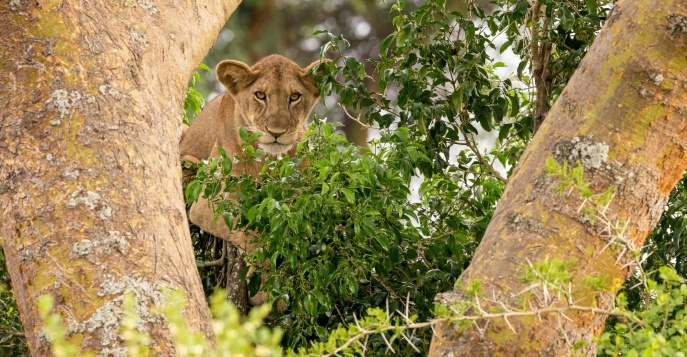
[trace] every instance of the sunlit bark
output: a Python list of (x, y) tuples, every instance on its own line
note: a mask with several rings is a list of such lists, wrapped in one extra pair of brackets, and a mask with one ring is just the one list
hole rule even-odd
[(81, 353), (91, 351), (116, 355), (123, 351), (122, 341), (117, 335), (122, 316), (121, 304), (124, 291), (133, 291), (144, 327), (153, 339), (152, 350), (174, 354), (163, 319), (149, 310), (161, 302), (161, 287), (181, 288), (190, 302), (184, 313), (189, 327), (209, 334), (209, 314), (195, 264), (181, 192), (178, 144), (180, 121), (187, 82), (192, 72), (213, 43), (221, 27), (240, 1), (236, 0), (205, 2), (160, 0), (150, 1), (18, 1), (0, 2), (0, 204), (0, 234), (32, 356), (47, 355), (50, 348), (40, 332), (43, 325), (36, 308), (37, 297), (50, 293), (57, 299), (54, 311), (62, 315), (69, 328), (69, 339), (81, 347)]
[[(606, 247), (613, 237), (621, 237), (638, 250), (663, 212), (669, 193), (687, 167), (687, 3), (680, 1), (625, 0), (617, 3), (606, 25), (520, 160), (470, 266), (461, 277), (467, 287), (475, 278), (482, 283), (483, 308), (537, 309), (545, 306), (566, 306), (566, 301), (544, 298), (540, 291), (521, 281), (526, 264), (555, 258), (574, 263), (570, 271), (574, 276), (569, 288), (577, 305), (610, 307), (616, 292), (631, 270), (630, 253), (625, 251), (620, 238), (614, 242), (615, 247)], [(483, 333), (473, 327), (460, 332), (448, 323), (435, 329), (430, 356), (596, 355), (596, 347), (591, 338), (599, 335), (604, 328), (605, 315), (569, 311), (565, 317), (558, 314), (542, 314), (541, 319), (534, 317), (491, 320)], [(560, 163), (568, 160), (573, 167), (578, 159), (585, 169), (585, 179), (596, 194), (614, 186), (615, 195), (604, 213), (586, 211), (578, 193), (558, 192), (559, 178), (546, 174), (545, 161), (552, 156)], [(583, 278), (590, 277), (602, 278), (611, 291), (599, 294), (583, 284)], [(470, 297), (458, 289), (442, 296), (449, 304)], [(620, 227), (628, 224), (624, 230), (609, 229), (605, 221)], [(573, 354), (572, 344), (578, 341), (586, 342)]]

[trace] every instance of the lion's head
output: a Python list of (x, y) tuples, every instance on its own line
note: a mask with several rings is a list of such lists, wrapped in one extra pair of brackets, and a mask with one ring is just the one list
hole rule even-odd
[(317, 85), (309, 70), (320, 62), (316, 62), (303, 69), (287, 58), (277, 55), (271, 55), (261, 60), (251, 67), (239, 61), (225, 60), (217, 66), (216, 73), (219, 80), (234, 98), (240, 115), (240, 124), (253, 132), (258, 131), (264, 134), (258, 139), (258, 146), (271, 156), (285, 153), (303, 138), (305, 121), (318, 99)]

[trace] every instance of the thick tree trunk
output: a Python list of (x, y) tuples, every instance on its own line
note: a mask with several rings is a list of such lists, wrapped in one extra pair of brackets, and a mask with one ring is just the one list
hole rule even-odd
[[(617, 3), (605, 27), (522, 157), (470, 266), (461, 277), (467, 287), (475, 278), (481, 282), (484, 299), (501, 302), (516, 309), (566, 306), (566, 301), (543, 299), (536, 288), (521, 294), (529, 286), (520, 280), (527, 264), (555, 258), (575, 263), (569, 270), (574, 276), (570, 286), (576, 305), (610, 307), (617, 291), (631, 270), (632, 265), (623, 267), (631, 258), (620, 246), (605, 248), (611, 239), (620, 235), (638, 250), (663, 212), (669, 193), (687, 167), (687, 5), (685, 1), (626, 0)], [(516, 333), (512, 331), (505, 320), (491, 320), (485, 330), (469, 328), (459, 332), (452, 324), (441, 324), (435, 331), (429, 356), (558, 355), (596, 355), (596, 347), (591, 339), (603, 330), (606, 315), (568, 311), (566, 317), (556, 314), (507, 319)], [(584, 205), (578, 193), (558, 193), (560, 178), (546, 175), (545, 160), (551, 156), (561, 163), (567, 160), (573, 167), (578, 159), (584, 167), (586, 179), (596, 194), (615, 186), (615, 195), (605, 213), (607, 220), (627, 227), (619, 233), (579, 208)], [(611, 288), (611, 292), (599, 293), (582, 284), (585, 276), (601, 278)], [(441, 297), (450, 304), (468, 296), (458, 289)], [(583, 340), (586, 344), (574, 354), (571, 344)]]
[(194, 259), (181, 192), (178, 140), (187, 79), (213, 43), (218, 32), (240, 0), (206, 2), (158, 0), (105, 1), (101, 0), (65, 1), (39, 1), (13, 0), (0, 3), (0, 233), (30, 349), (34, 356), (49, 355), (49, 347), (41, 332), (43, 325), (36, 308), (36, 299), (45, 293), (56, 296), (56, 312), (61, 313), (69, 327), (71, 341), (81, 346), (81, 353), (91, 351), (117, 355), (124, 350), (118, 332), (122, 317), (121, 301), (125, 291), (132, 291), (145, 328), (153, 339), (152, 351), (175, 354), (162, 317), (150, 313), (150, 307), (161, 303), (161, 287), (181, 288), (190, 302), (185, 312), (189, 328), (210, 333), (209, 316)]

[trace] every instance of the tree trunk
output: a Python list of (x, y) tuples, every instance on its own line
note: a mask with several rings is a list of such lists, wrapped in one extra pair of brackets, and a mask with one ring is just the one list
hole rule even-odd
[(231, 301), (243, 316), (247, 315), (250, 309), (248, 295), (247, 284), (241, 277), (241, 272), (246, 266), (239, 248), (227, 241), (223, 241), (227, 250), (226, 259), (224, 262), (222, 286), (226, 291), (227, 300)]
[(136, 309), (153, 341), (151, 348), (156, 353), (175, 354), (163, 318), (150, 312), (150, 307), (162, 303), (160, 289), (167, 286), (184, 290), (190, 303), (184, 312), (190, 328), (210, 334), (209, 315), (195, 264), (181, 192), (178, 140), (186, 85), (191, 73), (214, 42), (217, 33), (240, 0), (206, 2), (159, 0), (105, 1), (101, 0), (59, 1), (12, 0), (0, 2), (0, 166), (0, 232), (15, 293), (32, 356), (49, 355), (49, 346), (41, 332), (43, 325), (35, 304), (40, 295), (51, 294), (56, 298), (56, 309), (68, 325), (71, 341), (81, 346), (80, 353), (95, 351), (105, 355), (124, 352), (118, 333), (122, 317), (123, 292), (132, 291), (136, 298)]
[[(611, 307), (616, 292), (633, 268), (629, 254), (620, 244), (623, 239), (635, 250), (639, 249), (663, 212), (669, 193), (687, 167), (687, 3), (683, 1), (624, 0), (617, 3), (612, 15), (563, 93), (557, 101), (518, 164), (470, 266), (460, 277), (466, 287), (476, 278), (482, 283), (483, 309), (510, 307), (514, 309), (566, 306), (564, 299), (543, 299), (536, 288), (523, 293), (530, 286), (520, 280), (528, 264), (555, 258), (575, 263), (568, 271), (573, 274), (570, 290), (576, 305)], [(596, 355), (596, 347), (592, 339), (603, 331), (606, 315), (569, 311), (564, 316), (557, 314), (495, 320), (479, 322), (480, 329), (470, 328), (460, 331), (450, 324), (442, 324), (436, 328), (429, 356), (558, 355)], [(594, 193), (600, 193), (610, 187), (615, 187), (615, 194), (606, 211), (589, 214), (590, 202), (584, 203), (578, 193), (559, 192), (560, 178), (546, 174), (545, 161), (551, 157), (574, 166), (578, 160), (584, 167), (584, 177)], [(590, 276), (602, 279), (611, 291), (599, 293), (584, 285), (583, 279)], [(445, 294), (441, 298), (450, 304), (468, 296), (458, 287), (454, 292)], [(587, 343), (574, 353), (571, 344), (580, 341)], [(495, 300), (505, 305), (494, 305)]]

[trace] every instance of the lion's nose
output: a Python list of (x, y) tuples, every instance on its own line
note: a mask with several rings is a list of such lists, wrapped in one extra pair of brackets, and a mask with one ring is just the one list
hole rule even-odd
[(276, 139), (280, 136), (286, 132), (286, 129), (278, 128), (273, 128), (267, 127), (267, 132), (269, 133)]

